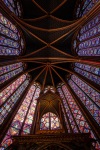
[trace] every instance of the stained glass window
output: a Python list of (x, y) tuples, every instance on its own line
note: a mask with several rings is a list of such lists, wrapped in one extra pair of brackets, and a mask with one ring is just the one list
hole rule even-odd
[(57, 115), (53, 113), (49, 112), (45, 114), (44, 114), (41, 119), (40, 126), (40, 130), (54, 130), (61, 129), (60, 121)]
[(0, 13), (0, 30), (1, 34), (0, 39), (0, 55), (4, 56), (8, 56), (8, 55), (12, 56), (13, 55), (17, 56), (21, 54), (22, 54), (22, 52), (24, 48), (24, 42), (22, 37), (20, 33), (22, 32), (18, 30), (15, 26), (15, 25), (10, 22), (7, 18), (3, 16), (4, 15)]
[(98, 15), (90, 21), (90, 22), (83, 26), (76, 37), (76, 38), (73, 43), (73, 47), (78, 55), (81, 56), (100, 56), (100, 14)]
[(29, 75), (22, 75), (21, 77), (14, 82), (0, 93), (0, 102), (1, 106), (0, 111), (0, 124), (2, 124), (5, 119), (12, 109), (19, 99), (23, 92), (26, 88), (29, 83), (29, 77), (27, 80), (27, 76)]
[(87, 78), (99, 85), (100, 85), (100, 68), (97, 68), (93, 66), (83, 64), (79, 63), (75, 63), (75, 67), (74, 70), (78, 73)]
[(91, 8), (100, 0), (86, 0), (84, 3), (83, 7), (82, 8), (82, 13), (83, 11), (82, 16), (87, 13), (87, 12), (91, 10)]
[(99, 0), (87, 0), (79, 2), (78, 6), (77, 7), (76, 16), (77, 18), (81, 17), (91, 10), (93, 7)]
[[(65, 108), (66, 113), (68, 117), (70, 124), (71, 127), (74, 133), (78, 133), (79, 132), (77, 126), (76, 122), (75, 121), (71, 111), (67, 104), (67, 102), (62, 90), (60, 89), (62, 88), (58, 88), (58, 93), (59, 91), (60, 96), (62, 99), (63, 104)], [(71, 129), (67, 126), (68, 130), (69, 130)], [(71, 132), (72, 131), (70, 131), (70, 132)]]
[(24, 68), (24, 64), (20, 62), (21, 63), (18, 63), (14, 64), (1, 67), (0, 68), (0, 84), (1, 84), (13, 77), (22, 72)]
[(19, 0), (2, 0), (5, 4), (16, 16), (21, 17), (22, 13), (21, 12), (21, 6), (19, 2)]
[(99, 93), (92, 88), (84, 82), (74, 75), (72, 75), (71, 80), (70, 79), (69, 84), (80, 99), (90, 113), (98, 124), (100, 124), (100, 118), (99, 120), (100, 116), (100, 93)]
[(21, 83), (25, 81), (26, 77), (26, 75), (24, 75), (22, 76), (15, 81), (6, 88), (1, 92), (0, 93), (0, 105), (1, 105), (8, 99), (10, 95), (14, 93), (17, 88), (21, 85)]
[(23, 102), (22, 103), (22, 104), (19, 109), (11, 124), (9, 130), (8, 130), (6, 135), (2, 142), (2, 147), (6, 147), (10, 145), (12, 142), (11, 136), (16, 135), (22, 134), (21, 135), (25, 134), (29, 134), (30, 132), (34, 117), (34, 115), (37, 103), (37, 98), (39, 97), (40, 91), (40, 85), (36, 83), (34, 83), (30, 88)]
[(89, 132), (90, 130), (90, 128), (85, 119), (76, 103), (71, 94), (65, 85), (62, 85), (62, 87), (58, 89), (58, 91), (62, 99), (64, 107), (65, 107), (66, 113), (67, 114), (69, 118), (70, 124), (73, 130), (73, 132)]
[[(59, 93), (61, 98), (62, 98), (62, 100), (63, 106), (62, 104), (63, 111), (64, 113), (64, 109), (65, 107), (66, 114), (64, 114), (64, 119), (67, 115), (68, 119), (69, 117), (70, 127), (69, 124), (67, 120), (67, 117), (65, 120), (67, 128), (69, 133), (71, 133), (70, 126), (71, 126), (71, 127), (74, 133), (75, 132), (80, 132), (85, 133), (89, 132), (91, 133), (91, 137), (95, 139), (96, 139), (96, 138), (89, 125), (83, 115), (74, 99), (66, 86), (62, 83), (63, 84), (59, 84), (58, 89), (57, 89)], [(97, 142), (96, 147), (99, 148), (99, 144)]]

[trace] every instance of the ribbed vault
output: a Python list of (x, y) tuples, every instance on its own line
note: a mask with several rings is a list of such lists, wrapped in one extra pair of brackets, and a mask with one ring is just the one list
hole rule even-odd
[[(81, 61), (85, 63), (87, 62), (85, 57), (79, 57), (75, 55), (73, 51), (71, 51), (72, 44), (72, 39), (74, 34), (85, 22), (91, 18), (91, 11), (87, 15), (87, 17), (85, 16), (77, 20), (73, 19), (74, 8), (76, 3), (76, 0), (73, 3), (73, 0), (61, 0), (53, 1), (55, 0), (49, 1), (45, 0), (21, 0), (23, 8), (23, 19), (19, 18), (13, 14), (11, 14), (11, 17), (22, 30), (24, 34), (26, 46), (26, 49), (23, 56), (18, 57), (20, 58), (15, 59), (15, 62), (22, 62), (20, 61), (27, 63), (27, 68), (25, 72), (26, 73), (30, 73), (32, 77), (32, 80), (35, 81), (39, 82), (42, 86), (42, 91), (46, 85), (52, 85), (55, 87), (61, 81), (65, 82), (66, 80), (66, 75), (69, 76), (70, 74), (74, 74), (71, 70), (71, 64), (74, 62), (81, 62)], [(93, 59), (92, 57), (88, 63), (93, 64)], [(95, 13), (99, 10), (94, 8), (94, 12), (92, 13)], [(9, 59), (9, 64), (12, 63), (12, 57), (10, 61)], [(9, 10), (7, 10), (7, 15), (9, 12)], [(4, 10), (4, 6), (0, 6), (3, 8)]]

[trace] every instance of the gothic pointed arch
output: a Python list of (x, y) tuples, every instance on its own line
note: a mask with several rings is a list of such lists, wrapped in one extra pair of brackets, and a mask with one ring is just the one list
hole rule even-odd
[(6, 148), (7, 147), (11, 144), (12, 144), (12, 136), (17, 135), (26, 135), (31, 133), (31, 129), (34, 118), (35, 111), (37, 103), (37, 98), (39, 97), (40, 91), (40, 85), (37, 83), (33, 83), (30, 88), (20, 107), (15, 116), (5, 136), (1, 144), (2, 148)]
[[(0, 67), (0, 140), (0, 150), (11, 149), (11, 150), (18, 149), (35, 149), (37, 150), (45, 149), (53, 150), (51, 148), (64, 150), (86, 149), (90, 150), (93, 149), (100, 150), (100, 143), (100, 87), (99, 89), (100, 81), (100, 14), (100, 4), (99, 0), (60, 0), (54, 1), (40, 0), (1, 0), (0, 3)], [(73, 11), (76, 6), (75, 18), (73, 16)], [(22, 20), (22, 10), (24, 11)], [(22, 2), (23, 10), (21, 4)]]
[(61, 129), (60, 121), (57, 115), (51, 112), (47, 112), (49, 113), (44, 114), (41, 119), (40, 122), (40, 130), (56, 130)]
[(24, 40), (23, 35), (20, 29), (17, 27), (16, 26), (13, 22), (14, 21), (9, 21), (12, 19), (8, 19), (3, 11), (0, 11), (0, 33), (1, 31), (0, 35), (1, 33), (0, 42), (0, 56), (17, 56), (22, 55), (23, 52), (25, 47), (25, 43)]
[(99, 34), (100, 36), (100, 14), (98, 14), (90, 20), (87, 24), (83, 25), (81, 29), (78, 29), (80, 30), (76, 33), (75, 34), (73, 40), (73, 49), (78, 56), (100, 56), (100, 51), (99, 49), (100, 45), (99, 43), (100, 39)]

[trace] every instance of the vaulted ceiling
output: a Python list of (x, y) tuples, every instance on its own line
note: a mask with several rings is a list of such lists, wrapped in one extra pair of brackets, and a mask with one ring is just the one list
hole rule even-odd
[(73, 53), (71, 49), (71, 44), (74, 31), (77, 27), (77, 25), (75, 28), (75, 22), (77, 22), (73, 19), (74, 7), (75, 9), (76, 0), (49, 0), (51, 1), (43, 0), (21, 0), (23, 9), (23, 19), (18, 19), (18, 21), (21, 25), (24, 34), (26, 45), (26, 50), (23, 57), (21, 57), (21, 61), (27, 62), (28, 65), (27, 70), (32, 70), (28, 72), (32, 75), (32, 80), (39, 82), (42, 86), (43, 90), (46, 85), (51, 85), (56, 86), (60, 81), (61, 83), (61, 78), (64, 79), (66, 78), (66, 75), (69, 75), (69, 71), (71, 64), (72, 61), (73, 63), (73, 58), (76, 58)]

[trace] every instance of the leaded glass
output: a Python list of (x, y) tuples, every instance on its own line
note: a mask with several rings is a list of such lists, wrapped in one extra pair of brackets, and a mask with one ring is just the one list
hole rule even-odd
[[(75, 39), (74, 38), (73, 47), (78, 55), (81, 56), (100, 56), (100, 14), (98, 14), (98, 15), (85, 25), (82, 27), (78, 34), (75, 41)], [(75, 43), (76, 41), (76, 45)]]
[(21, 17), (21, 13), (22, 15), (21, 11), (21, 7), (19, 1), (20, 0), (2, 0), (5, 4), (16, 16)]
[[(71, 133), (70, 128), (68, 121), (66, 117), (66, 113), (65, 113), (63, 105), (61, 103), (62, 113), (63, 111), (64, 121), (65, 121), (68, 132), (69, 133)], [(60, 90), (59, 89), (59, 91), (60, 91)]]
[(37, 103), (37, 99), (39, 96), (40, 92), (40, 88), (36, 88), (35, 86), (36, 90), (34, 96), (29, 109), (27, 116), (25, 120), (25, 122), (22, 130), (23, 130), (22, 134), (25, 134), (30, 133), (31, 126), (34, 118), (34, 115)]
[(50, 130), (49, 123), (49, 113), (45, 114), (42, 116), (40, 126), (40, 130)]
[(83, 6), (82, 11), (82, 13), (83, 11), (82, 16), (91, 10), (93, 7), (99, 0), (86, 0)]
[(1, 34), (0, 39), (0, 55), (4, 55), (5, 56), (10, 55), (14, 55), (16, 56), (21, 54), (23, 50), (24, 46), (24, 43), (23, 38), (22, 38), (20, 33), (22, 32), (18, 30), (15, 26), (15, 25), (10, 22), (7, 18), (3, 16), (4, 15), (0, 13), (0, 30)]
[[(12, 109), (19, 99), (23, 92), (25, 90), (29, 83), (29, 79), (25, 78), (28, 76), (24, 75), (20, 77), (19, 80), (17, 80), (14, 82), (15, 83), (5, 89), (1, 94), (0, 97), (1, 95), (1, 101), (2, 99), (1, 103), (3, 104), (1, 108), (0, 109), (0, 124), (2, 124), (5, 119)], [(11, 92), (9, 95), (10, 90)], [(4, 98), (6, 99), (3, 99)]]
[(66, 86), (64, 85), (63, 84), (62, 89), (63, 91), (66, 99), (70, 108), (72, 112), (73, 116), (74, 117), (80, 131), (81, 132), (85, 132), (85, 133), (90, 131), (90, 128), (85, 119), (79, 108), (76, 103), (71, 94), (68, 90)]
[[(36, 83), (34, 83), (30, 88), (24, 100), (12, 122), (8, 131), (7, 132), (7, 133), (2, 142), (2, 147), (7, 147), (12, 143), (12, 139), (11, 136), (15, 135), (19, 135), (21, 132), (22, 136), (24, 134), (29, 134), (31, 129), (32, 124), (34, 117), (34, 115), (37, 103), (37, 98), (39, 97), (40, 91), (40, 86)], [(9, 140), (9, 144), (8, 142)]]
[(76, 14), (77, 19), (78, 18), (81, 17), (91, 10), (93, 7), (99, 0), (84, 0), (86, 1), (81, 1), (77, 7)]
[(10, 96), (11, 95), (15, 92), (15, 91), (22, 83), (23, 82), (25, 81), (26, 77), (26, 75), (23, 75), (15, 81), (6, 88), (1, 92), (0, 93), (0, 105), (2, 105)]
[[(96, 139), (96, 138), (89, 125), (81, 112), (77, 104), (71, 94), (66, 86), (62, 83), (60, 85), (59, 83), (58, 90), (58, 91), (62, 99), (63, 104), (62, 108), (64, 107), (66, 111), (66, 114), (64, 114), (64, 118), (66, 118), (67, 115), (69, 119), (69, 121), (72, 120), (72, 116), (74, 119), (73, 121), (77, 123), (76, 129), (78, 125), (79, 130), (78, 131), (73, 128), (72, 124), (70, 124), (73, 130), (73, 132), (77, 132), (75, 131), (85, 133), (89, 132), (91, 133), (91, 137), (95, 139)], [(69, 133), (71, 132), (70, 128), (68, 124), (67, 119), (65, 119), (66, 125), (67, 125), (67, 129), (69, 129)], [(100, 149), (99, 148), (99, 143), (97, 143), (96, 146), (96, 148)], [(68, 108), (70, 110), (70, 114), (68, 110)], [(69, 83), (72, 84), (71, 80)], [(64, 113), (64, 109), (62, 109), (63, 111)], [(75, 93), (77, 90), (76, 88), (76, 90)], [(72, 111), (72, 115), (71, 113)]]
[(0, 84), (4, 83), (6, 81), (15, 76), (23, 71), (23, 67), (24, 67), (23, 63), (19, 62), (21, 63), (18, 63), (14, 64), (1, 67), (0, 68)]
[(60, 121), (57, 115), (53, 113), (49, 112), (45, 114), (44, 114), (41, 119), (40, 124), (40, 130), (54, 130), (61, 129)]
[(87, 78), (99, 85), (100, 85), (100, 68), (97, 68), (93, 66), (83, 64), (79, 63), (75, 63), (75, 67), (74, 70), (78, 73)]
[(69, 84), (80, 99), (90, 113), (96, 121), (99, 125), (100, 123), (100, 118), (99, 120), (100, 116), (100, 94), (84, 82), (74, 75), (72, 75), (71, 80), (70, 79)]
[(63, 93), (61, 89), (62, 88), (59, 88), (57, 89), (59, 93), (62, 100), (62, 102), (65, 108), (66, 112), (67, 115), (70, 123), (70, 125), (74, 133), (78, 133), (79, 132), (76, 124), (74, 118), (70, 109), (67, 104), (67, 102)]

